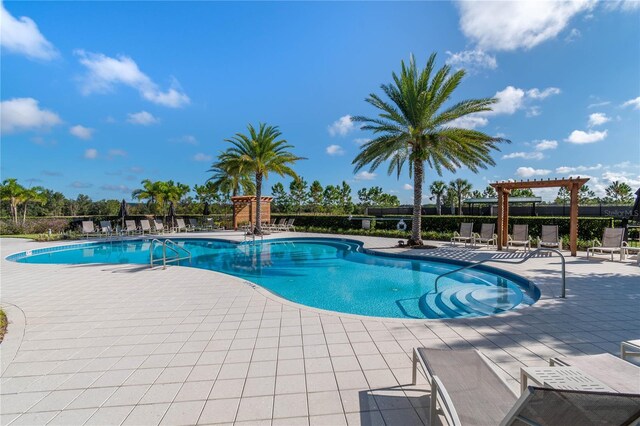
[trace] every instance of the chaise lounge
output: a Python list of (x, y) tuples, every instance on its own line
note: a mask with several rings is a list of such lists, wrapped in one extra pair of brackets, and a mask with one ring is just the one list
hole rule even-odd
[(473, 223), (461, 223), (460, 228), (460, 233), (454, 231), (454, 235), (451, 239), (451, 243), (454, 244), (458, 242), (463, 242), (465, 247), (467, 243), (474, 244), (473, 229)]
[(620, 253), (620, 260), (623, 261), (625, 257), (625, 253), (626, 243), (623, 239), (624, 235), (624, 228), (604, 228), (602, 242), (597, 239), (593, 241), (593, 246), (587, 249), (587, 258), (589, 258), (589, 254), (593, 254), (597, 253), (602, 254), (610, 254), (612, 262), (614, 259), (614, 253)]

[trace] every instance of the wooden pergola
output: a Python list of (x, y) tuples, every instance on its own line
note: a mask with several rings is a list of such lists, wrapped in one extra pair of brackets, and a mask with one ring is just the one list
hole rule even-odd
[(508, 239), (509, 201), (509, 196), (512, 190), (517, 189), (529, 189), (553, 187), (565, 187), (570, 193), (570, 249), (572, 257), (577, 255), (578, 219), (578, 194), (580, 189), (590, 178), (580, 178), (579, 176), (575, 178), (569, 178), (526, 181), (508, 181), (498, 182), (490, 184), (496, 191), (498, 196), (497, 231), (498, 236), (497, 241), (498, 250), (501, 250), (506, 244)]
[[(233, 228), (237, 230), (239, 224), (248, 223), (254, 226), (257, 220), (256, 215), (257, 196), (232, 196), (231, 200), (233, 204)], [(271, 212), (271, 203), (274, 197), (265, 196), (261, 196), (261, 218), (263, 222), (270, 222)]]

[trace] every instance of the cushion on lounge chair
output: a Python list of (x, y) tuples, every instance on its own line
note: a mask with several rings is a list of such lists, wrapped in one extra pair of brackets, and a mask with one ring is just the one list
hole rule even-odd
[(456, 410), (462, 424), (475, 424), (498, 425), (517, 400), (516, 396), (506, 384), (485, 361), (484, 357), (474, 350), (443, 350), (423, 348), (418, 348), (417, 351), (429, 371), (429, 375), (438, 377), (443, 384)]

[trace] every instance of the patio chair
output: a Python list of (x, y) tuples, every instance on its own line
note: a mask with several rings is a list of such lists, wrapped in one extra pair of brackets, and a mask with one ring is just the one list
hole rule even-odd
[(512, 246), (519, 247), (523, 247), (525, 251), (531, 251), (531, 238), (528, 231), (528, 225), (524, 224), (514, 224), (513, 227), (512, 235), (509, 236), (507, 243), (507, 249)]
[(145, 219), (141, 220), (140, 221), (140, 230), (141, 234), (144, 234), (145, 232), (149, 234), (151, 234), (152, 231), (151, 226), (149, 220)]
[(559, 236), (558, 227), (557, 225), (542, 225), (541, 236), (538, 240), (537, 247), (540, 248), (557, 248), (558, 250), (562, 250), (562, 240)]
[(284, 231), (294, 231), (295, 233), (295, 228), (293, 224), (294, 224), (295, 218), (291, 218), (287, 220), (281, 228)]
[(621, 343), (621, 359), (625, 359), (628, 357), (635, 357), (640, 356), (640, 339), (636, 339), (638, 340), (633, 340), (625, 341)]
[(458, 242), (463, 242), (465, 247), (467, 243), (474, 244), (473, 231), (473, 223), (461, 223), (460, 228), (460, 233), (454, 231), (454, 235), (451, 239), (451, 243), (454, 244)]
[(591, 376), (616, 391), (623, 393), (631, 393), (640, 394), (640, 367), (613, 355), (608, 353), (589, 355), (568, 356), (551, 358), (549, 362), (549, 366), (567, 366), (574, 367)]
[(272, 218), (269, 223), (265, 222), (262, 226), (262, 228), (265, 230), (269, 231), (273, 231), (276, 225), (277, 218)]
[(164, 224), (163, 224), (162, 220), (158, 219), (154, 219), (154, 223), (155, 233), (160, 233), (164, 234), (165, 232)]
[(481, 226), (481, 232), (473, 234), (474, 241), (478, 243), (485, 244), (487, 247), (491, 245), (496, 245), (497, 239), (497, 234), (495, 234), (495, 223), (483, 223)]
[(187, 230), (192, 231), (196, 231), (203, 230), (202, 226), (199, 225), (197, 220), (194, 218), (190, 218), (188, 219), (189, 223), (187, 226)]
[(176, 226), (173, 228), (175, 232), (186, 232), (188, 231), (187, 227), (183, 218), (177, 218), (176, 221)]
[(625, 253), (626, 243), (623, 239), (624, 235), (624, 228), (605, 228), (603, 234), (602, 243), (597, 239), (593, 241), (593, 246), (588, 248), (587, 249), (587, 259), (590, 253), (610, 254), (612, 262), (614, 259), (614, 253), (619, 253), (621, 262), (625, 257)]
[(282, 231), (286, 224), (287, 220), (286, 218), (281, 218), (278, 222), (273, 225), (270, 230), (274, 232)]
[(106, 236), (112, 236), (114, 233), (111, 222), (109, 221), (100, 221), (100, 225), (101, 233), (105, 235)]
[(438, 424), (439, 410), (447, 425), (522, 425), (526, 424), (553, 425), (572, 425), (631, 424), (640, 416), (640, 395), (614, 393), (570, 391), (546, 388), (528, 387), (519, 399), (491, 366), (490, 361), (477, 350), (445, 350), (422, 348), (415, 348), (413, 355), (413, 384), (416, 385), (417, 365), (421, 365), (431, 386), (430, 425)]
[(82, 229), (81, 229), (83, 236), (84, 234), (87, 239), (89, 236), (97, 236), (101, 234), (96, 230), (94, 223), (92, 222), (94, 221), (82, 221)]
[(140, 234), (141, 232), (140, 228), (138, 228), (135, 222), (135, 220), (125, 220), (125, 227), (124, 232), (130, 235), (136, 234)]

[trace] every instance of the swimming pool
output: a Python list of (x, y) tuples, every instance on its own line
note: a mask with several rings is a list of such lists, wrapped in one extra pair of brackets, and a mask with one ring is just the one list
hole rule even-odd
[[(383, 317), (408, 318), (454, 318), (490, 315), (533, 304), (539, 297), (539, 289), (529, 281), (508, 272), (484, 266), (455, 273), (440, 280), (438, 293), (434, 292), (434, 281), (438, 275), (458, 268), (465, 263), (372, 254), (364, 249), (359, 241), (323, 238), (270, 239), (260, 243), (240, 243), (208, 239), (172, 239), (191, 253), (191, 260), (180, 261), (180, 265), (212, 270), (232, 275), (257, 284), (290, 301), (317, 308), (345, 313)], [(96, 263), (119, 264), (149, 264), (151, 239), (139, 239), (88, 243), (34, 250), (11, 255), (6, 259), (22, 263), (41, 264), (83, 264)], [(155, 245), (154, 258), (162, 257), (161, 246)], [(212, 276), (212, 286), (216, 279)]]

